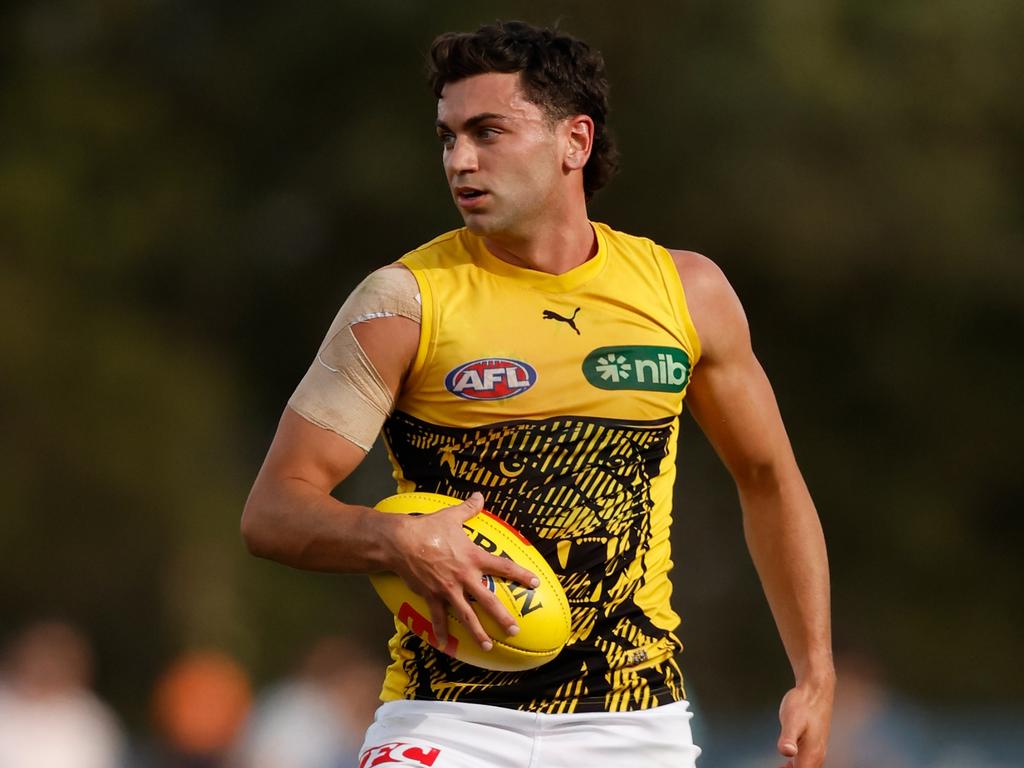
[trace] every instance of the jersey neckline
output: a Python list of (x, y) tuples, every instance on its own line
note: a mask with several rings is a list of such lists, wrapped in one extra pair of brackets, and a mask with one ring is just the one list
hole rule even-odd
[(599, 275), (607, 264), (608, 250), (602, 225), (590, 221), (597, 243), (597, 251), (593, 257), (567, 272), (557, 275), (514, 265), (499, 258), (489, 251), (482, 238), (464, 228), (463, 233), (467, 246), (476, 264), (489, 272), (513, 279), (549, 293), (564, 293), (576, 289)]

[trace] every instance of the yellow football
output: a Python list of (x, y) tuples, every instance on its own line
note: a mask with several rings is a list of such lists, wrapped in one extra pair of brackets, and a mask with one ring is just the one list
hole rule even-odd
[[(485, 510), (462, 524), (469, 538), (488, 552), (510, 559), (534, 573), (541, 583), (534, 589), (501, 578), (485, 575), (485, 583), (515, 618), (520, 630), (515, 636), (508, 636), (492, 617), (478, 606), (473, 606), (484, 629), (493, 640), (493, 649), (485, 652), (470, 633), (450, 611), (448, 617), (449, 641), (446, 647), (439, 649), (461, 661), (490, 670), (515, 671), (535, 668), (553, 659), (563, 648), (570, 634), (570, 612), (567, 598), (556, 575), (542, 555), (526, 538), (507, 522)], [(433, 646), (438, 648), (425, 599), (413, 592), (401, 578), (391, 572), (370, 575), (373, 586), (399, 623)], [(414, 492), (387, 497), (374, 507), (381, 512), (404, 514), (428, 514), (460, 504), (463, 500), (434, 493)]]

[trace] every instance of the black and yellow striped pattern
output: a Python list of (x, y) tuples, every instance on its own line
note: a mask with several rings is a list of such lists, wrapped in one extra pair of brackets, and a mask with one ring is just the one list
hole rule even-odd
[(638, 601), (646, 586), (646, 565), (663, 561), (666, 542), (657, 542), (651, 532), (651, 482), (666, 455), (674, 427), (670, 421), (618, 424), (599, 419), (565, 418), (498, 424), (466, 429), (436, 426), (399, 412), (388, 421), (384, 432), (393, 458), (417, 489), (465, 498), (475, 489), (484, 492), (488, 509), (510, 522), (530, 539), (552, 565), (566, 591), (572, 613), (573, 634), (568, 647), (553, 661), (538, 669), (515, 673), (487, 671), (456, 661), (434, 650), (410, 632), (402, 633), (393, 648), (402, 663), (389, 674), (389, 685), (403, 698), (426, 698), (506, 705), (547, 712), (641, 709), (682, 698), (681, 675), (673, 657), (681, 646), (670, 631), (651, 622)]

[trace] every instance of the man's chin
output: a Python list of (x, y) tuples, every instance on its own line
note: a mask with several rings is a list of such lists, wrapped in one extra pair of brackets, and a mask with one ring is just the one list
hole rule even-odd
[(500, 229), (494, 225), (497, 223), (492, 219), (484, 215), (469, 213), (471, 214), (463, 214), (463, 218), (466, 228), (475, 235), (482, 236), (491, 235)]

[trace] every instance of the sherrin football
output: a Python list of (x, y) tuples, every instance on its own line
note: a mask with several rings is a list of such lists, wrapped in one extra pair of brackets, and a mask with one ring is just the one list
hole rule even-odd
[[(510, 558), (536, 575), (541, 583), (534, 589), (498, 577), (485, 576), (485, 582), (516, 620), (521, 631), (510, 637), (485, 610), (475, 604), (474, 608), (484, 629), (493, 641), (492, 650), (484, 651), (470, 633), (449, 610), (448, 616), (449, 642), (442, 650), (457, 659), (482, 668), (499, 671), (516, 671), (534, 668), (555, 658), (567, 641), (570, 633), (570, 611), (566, 596), (554, 572), (540, 553), (526, 538), (507, 522), (484, 510), (462, 524), (469, 538), (488, 552)], [(401, 624), (433, 646), (437, 645), (426, 600), (412, 591), (400, 577), (392, 573), (377, 573), (370, 576), (374, 588)], [(387, 497), (374, 507), (381, 512), (404, 514), (431, 513), (460, 504), (463, 500), (434, 493), (414, 492)]]

